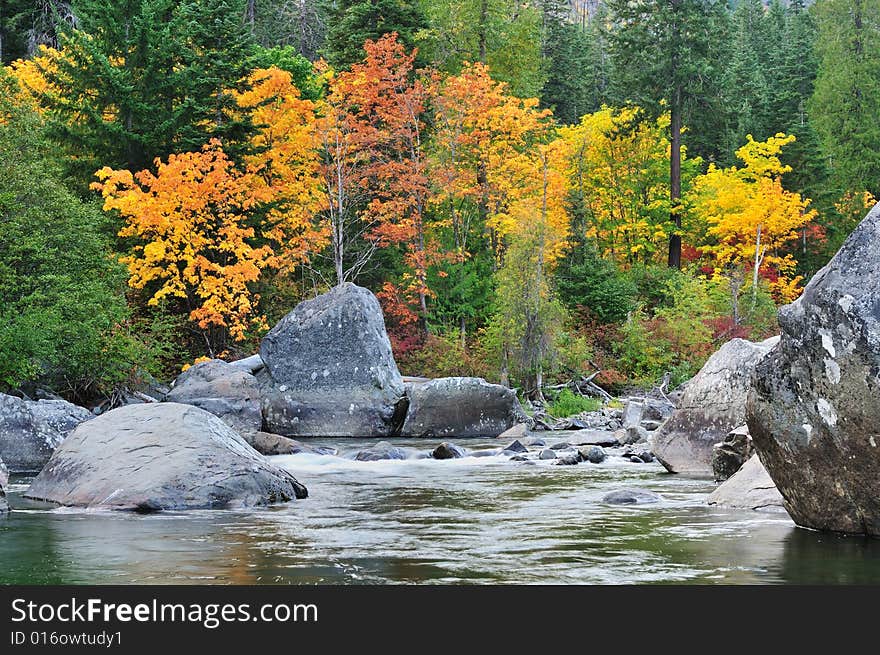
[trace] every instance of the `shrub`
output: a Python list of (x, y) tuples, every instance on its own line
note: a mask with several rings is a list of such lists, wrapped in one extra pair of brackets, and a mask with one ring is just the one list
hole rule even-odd
[(563, 388), (546, 410), (550, 415), (558, 418), (562, 418), (585, 412), (597, 411), (602, 405), (601, 401), (595, 398), (586, 397), (577, 395), (568, 388)]

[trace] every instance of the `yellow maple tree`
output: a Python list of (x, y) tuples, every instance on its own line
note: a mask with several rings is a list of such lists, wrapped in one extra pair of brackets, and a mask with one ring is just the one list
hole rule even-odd
[(794, 276), (796, 261), (786, 248), (799, 238), (800, 231), (816, 217), (816, 212), (809, 208), (810, 200), (784, 189), (781, 176), (792, 169), (778, 159), (782, 148), (795, 140), (794, 136), (779, 133), (765, 141), (756, 141), (749, 135), (748, 142), (735, 153), (744, 165), (721, 168), (711, 164), (706, 173), (695, 180), (690, 198), (692, 213), (697, 221), (697, 229), (704, 231), (708, 244), (700, 249), (712, 256), (716, 275), (723, 275), (727, 270), (749, 268), (752, 274), (753, 295), (756, 291), (762, 270), (771, 273), (770, 290), (779, 302), (792, 301), (799, 292), (800, 276)]
[[(102, 193), (105, 211), (117, 210), (126, 221), (118, 236), (136, 240), (131, 253), (122, 258), (129, 271), (129, 285), (136, 289), (150, 288), (151, 295), (148, 304), (156, 306), (164, 299), (180, 299), (189, 311), (189, 317), (204, 331), (220, 327), (236, 340), (242, 340), (250, 327), (265, 328), (265, 319), (256, 312), (258, 298), (249, 287), (268, 264), (273, 253), (268, 245), (255, 245), (255, 229), (248, 224), (248, 214), (260, 200), (252, 174), (238, 172), (223, 151), (219, 141), (213, 140), (199, 152), (171, 155), (166, 162), (156, 161), (157, 172), (102, 169), (96, 173), (98, 181), (91, 186)], [(205, 337), (213, 356), (214, 345), (205, 331)]]

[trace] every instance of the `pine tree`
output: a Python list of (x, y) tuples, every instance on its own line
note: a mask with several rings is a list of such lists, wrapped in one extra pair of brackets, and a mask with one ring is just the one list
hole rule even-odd
[(876, 120), (880, 112), (880, 0), (826, 0), (814, 7), (818, 32), (817, 51), (819, 59), (819, 68), (809, 112), (829, 159), (832, 184), (838, 198), (848, 192), (859, 193), (867, 190), (875, 196), (880, 195), (880, 123)]
[(723, 22), (724, 6), (714, 0), (647, 0), (638, 4), (626, 0), (608, 0), (611, 17), (610, 43), (615, 61), (615, 69), (620, 98), (641, 105), (656, 115), (668, 110), (671, 116), (670, 129), (671, 152), (670, 161), (670, 219), (676, 229), (670, 237), (668, 262), (671, 267), (681, 266), (681, 167), (682, 133), (685, 120), (696, 113), (695, 108), (709, 104), (716, 90), (709, 85), (717, 76), (717, 64), (713, 45), (718, 37), (717, 28)]
[(427, 28), (425, 16), (417, 3), (406, 0), (339, 0), (332, 15), (331, 25), (328, 31), (324, 52), (329, 62), (338, 69), (348, 69), (352, 64), (362, 61), (365, 55), (363, 45), (368, 40), (376, 41), (386, 34), (397, 32), (399, 41), (407, 50), (411, 50), (415, 44), (417, 31)]
[(575, 124), (584, 115), (598, 110), (605, 99), (608, 78), (606, 45), (598, 26), (600, 18), (583, 24), (570, 22), (569, 0), (543, 0), (544, 30), (543, 55), (546, 63), (547, 77), (541, 95), (543, 106), (552, 108), (558, 121), (565, 124)]

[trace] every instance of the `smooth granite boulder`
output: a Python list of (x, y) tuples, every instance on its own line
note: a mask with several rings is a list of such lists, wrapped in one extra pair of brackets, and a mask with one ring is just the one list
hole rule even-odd
[(383, 437), (398, 435), (407, 407), (404, 384), (394, 359), (384, 323), (383, 313), (376, 297), (368, 290), (350, 283), (345, 283), (313, 299), (302, 302), (270, 331), (261, 343), (260, 356), (266, 367), (259, 373), (263, 396), (262, 411), (267, 431), (285, 436)]
[(191, 405), (172, 403), (153, 403), (121, 407), (82, 424), (69, 435), (28, 489), (26, 497), (67, 506), (145, 511), (238, 508), (273, 504), (307, 497), (307, 490), (291, 474), (272, 465), (231, 428), (214, 415)]
[(778, 337), (759, 343), (754, 343), (741, 339), (731, 340), (715, 353), (689, 383), (673, 415), (652, 437), (654, 455), (670, 472), (704, 475), (712, 475), (713, 446), (724, 440), (731, 431), (745, 423), (746, 401), (751, 384), (751, 378), (757, 364), (778, 342)]
[(725, 507), (750, 509), (760, 511), (784, 511), (782, 496), (779, 492), (757, 455), (753, 455), (733, 476), (728, 479), (712, 492), (707, 501), (709, 505), (715, 505)]

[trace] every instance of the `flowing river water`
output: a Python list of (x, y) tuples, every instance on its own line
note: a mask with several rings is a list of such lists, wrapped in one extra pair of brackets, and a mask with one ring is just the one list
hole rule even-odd
[[(316, 444), (337, 446), (342, 457), (304, 454), (271, 458), (308, 486), (310, 498), (285, 505), (248, 511), (204, 511), (143, 515), (121, 512), (58, 509), (22, 499), (29, 479), (13, 477), (9, 496), (14, 512), (0, 522), (0, 584), (151, 584), (551, 583), (751, 583), (880, 583), (880, 540), (834, 536), (796, 528), (786, 514), (728, 510), (708, 507), (705, 500), (715, 485), (710, 481), (666, 474), (659, 464), (636, 464), (614, 455), (601, 464), (554, 466), (551, 462), (521, 463), (499, 456), (437, 461), (429, 459), (360, 462), (345, 458), (374, 440), (314, 440)], [(651, 490), (663, 497), (660, 503), (635, 506), (606, 505), (600, 499), (611, 490), (634, 487)], [(499, 446), (491, 440), (461, 440), (456, 442), (472, 451)], [(436, 442), (396, 440), (394, 444), (428, 451)]]

